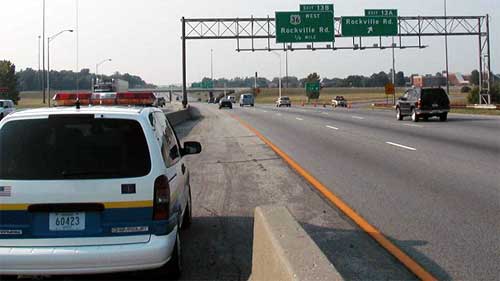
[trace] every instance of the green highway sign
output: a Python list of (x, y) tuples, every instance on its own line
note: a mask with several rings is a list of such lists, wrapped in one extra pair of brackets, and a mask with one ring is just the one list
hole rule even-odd
[(208, 89), (213, 88), (213, 81), (207, 81), (203, 82), (200, 82), (196, 83), (196, 82), (191, 84), (191, 88), (199, 88)]
[(275, 19), (276, 17), (276, 43), (286, 43), (301, 42), (305, 43), (312, 42), (333, 42), (335, 37), (334, 24), (334, 17), (332, 16), (332, 12), (276, 12)]
[(305, 86), (307, 94), (308, 93), (312, 93), (321, 91), (320, 90), (320, 83), (319, 81), (317, 82), (306, 82)]
[(397, 17), (398, 15), (398, 10), (396, 9), (365, 9), (365, 16), (387, 17)]
[(315, 11), (334, 12), (334, 5), (332, 4), (301, 4), (300, 7), (300, 11), (307, 12)]
[(398, 21), (396, 17), (362, 17), (356, 16), (358, 17), (342, 17), (342, 36), (345, 37), (384, 36), (396, 36), (398, 33)]

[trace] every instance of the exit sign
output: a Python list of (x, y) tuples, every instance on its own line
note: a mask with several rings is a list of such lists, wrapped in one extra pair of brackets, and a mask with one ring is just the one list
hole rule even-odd
[(365, 16), (385, 17), (397, 17), (398, 15), (398, 10), (394, 9), (365, 9)]
[(310, 12), (312, 11), (317, 12), (315, 11), (330, 12), (334, 13), (334, 5), (332, 4), (301, 4), (300, 7), (300, 11), (306, 12)]
[(386, 36), (397, 36), (398, 32), (398, 21), (396, 17), (377, 17), (372, 16), (368, 17), (342, 17), (342, 36), (345, 37)]

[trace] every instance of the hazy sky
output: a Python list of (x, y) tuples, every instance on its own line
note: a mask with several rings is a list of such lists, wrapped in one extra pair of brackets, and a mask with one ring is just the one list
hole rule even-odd
[[(79, 0), (79, 68), (89, 68), (94, 72), (96, 62), (110, 57), (114, 61), (101, 65), (100, 72), (110, 74), (116, 71), (138, 74), (148, 82), (161, 85), (181, 82), (181, 17), (258, 17), (273, 16), (275, 11), (297, 11), (300, 3), (332, 3), (332, 1), (266, 0), (195, 0)], [(235, 52), (237, 42), (230, 40), (188, 41), (188, 81), (195, 81), (210, 76), (210, 49), (214, 49), (214, 77), (252, 76), (256, 70), (260, 76), (277, 77), (279, 72), (277, 56), (266, 52)], [(42, 31), (42, 0), (0, 0), (0, 17), (3, 23), (0, 29), (0, 58), (13, 61), (19, 70), (29, 67), (38, 69), (38, 36)], [(289, 54), (289, 75), (303, 77), (311, 72), (318, 72), (321, 77), (342, 77), (352, 74), (369, 75), (380, 70), (389, 71), (392, 63), (390, 50), (350, 51), (296, 51)], [(443, 1), (437, 0), (339, 0), (335, 2), (335, 16), (363, 15), (365, 8), (397, 8), (400, 16), (423, 15), (443, 15)], [(431, 47), (423, 50), (409, 49), (396, 51), (396, 69), (407, 73), (433, 73), (444, 70), (444, 38), (424, 38), (423, 43)], [(448, 15), (491, 15), (491, 32), (492, 70), (496, 73), (500, 71), (500, 60), (497, 55), (500, 48), (500, 0), (448, 0)], [(450, 62), (450, 71), (467, 73), (478, 67), (478, 38), (472, 37), (449, 38)], [(73, 29), (76, 25), (76, 0), (46, 0), (47, 37), (63, 29)], [(66, 33), (51, 43), (51, 69), (76, 69), (76, 33)], [(338, 39), (339, 44), (348, 44), (350, 39)]]

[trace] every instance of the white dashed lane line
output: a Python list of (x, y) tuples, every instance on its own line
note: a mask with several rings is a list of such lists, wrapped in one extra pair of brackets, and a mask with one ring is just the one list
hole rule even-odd
[(303, 121), (305, 119), (300, 118), (296, 118), (296, 120)]
[(416, 151), (417, 149), (415, 148), (403, 145), (391, 142), (386, 142), (386, 144), (387, 144), (401, 148), (406, 149), (412, 151)]
[(410, 127), (414, 127), (423, 128), (423, 126), (422, 125), (410, 124), (405, 124), (403, 123), (402, 125)]
[(356, 116), (350, 116), (354, 119), (356, 119), (363, 120), (364, 118), (365, 117)]
[(330, 129), (337, 130), (339, 130), (339, 128), (327, 125), (326, 127)]

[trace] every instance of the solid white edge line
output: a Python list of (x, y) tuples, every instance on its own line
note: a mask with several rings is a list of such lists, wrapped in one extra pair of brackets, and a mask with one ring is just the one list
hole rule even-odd
[(387, 144), (398, 147), (413, 151), (415, 151), (418, 149), (410, 147), (403, 145), (391, 142), (386, 142), (386, 144)]
[(331, 129), (338, 130), (339, 130), (339, 128), (327, 125), (326, 127)]

